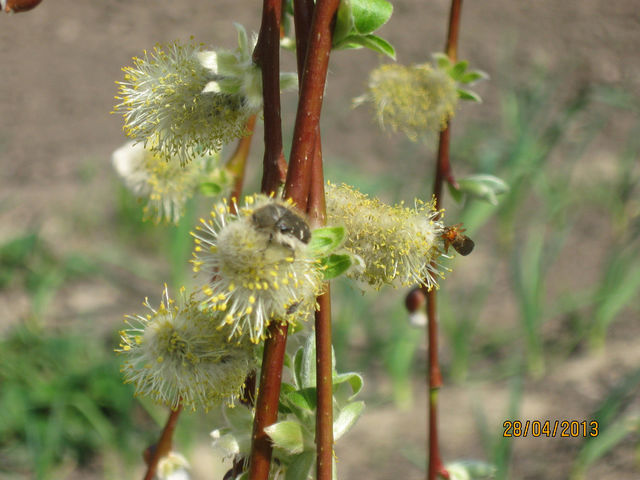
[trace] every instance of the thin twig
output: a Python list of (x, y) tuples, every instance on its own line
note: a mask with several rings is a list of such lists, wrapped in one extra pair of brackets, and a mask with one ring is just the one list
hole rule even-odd
[(339, 5), (339, 0), (319, 0), (316, 5), (313, 16), (311, 30), (300, 90), (300, 96), (294, 129), (293, 140), (285, 189), (285, 197), (291, 197), (301, 210), (306, 210), (311, 176), (311, 165), (319, 131), (319, 122), (321, 111), (326, 77), (331, 49), (331, 23)]
[[(246, 164), (253, 136), (256, 119), (256, 115), (252, 115), (248, 120), (246, 125), (247, 135), (239, 140), (236, 149), (227, 162), (226, 167), (234, 177), (234, 184), (229, 198), (239, 200), (242, 190), (244, 181)], [(231, 201), (230, 207), (235, 214), (235, 204)]]
[(151, 480), (154, 478), (159, 460), (169, 454), (172, 448), (172, 440), (179, 416), (182, 410), (182, 404), (179, 404), (175, 410), (171, 410), (165, 426), (158, 442), (152, 450), (152, 455), (148, 463), (147, 471), (143, 480)]
[[(333, 418), (332, 363), (331, 345), (332, 341), (331, 324), (331, 305), (329, 285), (327, 282), (325, 293), (316, 299), (320, 308), (315, 314), (316, 348), (316, 383), (317, 387), (316, 432), (316, 479), (321, 480), (331, 480), (332, 476), (333, 448)], [(324, 189), (324, 180), (320, 132), (318, 128), (313, 154), (312, 173), (307, 209), (310, 220), (315, 226), (324, 225), (326, 221), (326, 213)], [(296, 48), (299, 80), (301, 84), (308, 46), (309, 35), (314, 7), (313, 0), (301, 0), (294, 2), (294, 20), (296, 31)]]
[(296, 54), (299, 84), (302, 84), (302, 76), (307, 52), (309, 35), (315, 5), (313, 0), (299, 0), (294, 2), (294, 20), (296, 39)]
[(280, 66), (279, 59), (280, 37), (280, 23), (282, 11), (282, 0), (264, 0), (263, 7), (262, 22), (257, 44), (253, 54), (254, 62), (261, 67), (263, 91), (264, 134), (265, 148), (263, 164), (262, 192), (270, 194), (275, 192), (284, 181), (287, 167), (283, 152), (282, 143), (281, 111), (280, 102)]
[[(333, 418), (332, 345), (331, 304), (329, 284), (327, 282), (325, 291), (317, 300), (319, 308), (315, 313), (316, 353), (316, 388), (317, 399), (316, 422), (316, 450), (317, 454), (316, 471), (316, 480), (332, 480), (333, 448)], [(324, 189), (324, 180), (320, 139), (318, 134), (314, 153), (311, 186), (309, 194), (308, 211), (311, 222), (315, 225), (324, 225), (326, 220), (326, 211)]]
[(286, 324), (272, 323), (268, 329), (269, 338), (265, 341), (260, 382), (256, 404), (252, 438), (252, 445), (249, 466), (249, 480), (267, 480), (269, 472), (272, 453), (272, 444), (264, 429), (277, 421), (278, 406), (282, 377), (282, 373), (288, 328)]
[[(436, 289), (426, 292), (428, 324), (427, 332), (428, 350), (429, 413), (428, 434), (429, 441), (428, 452), (428, 463), (427, 480), (435, 480), (438, 475), (449, 479), (449, 475), (444, 466), (440, 454), (438, 438), (437, 409), (438, 390), (442, 385), (442, 379), (438, 357), (437, 300)], [(455, 184), (449, 159), (450, 127), (450, 122), (446, 129), (441, 132), (439, 139), (439, 144), (433, 192), (436, 202), (436, 209), (442, 209), (442, 192), (444, 181)], [(462, 0), (452, 0), (449, 21), (449, 25), (445, 50), (452, 62), (456, 62)]]
[[(264, 0), (263, 7), (262, 23), (254, 56), (256, 63), (262, 67), (265, 144), (262, 184), (262, 192), (269, 194), (275, 193), (283, 180), (286, 167), (282, 147), (282, 133), (280, 109), (279, 64), (280, 32), (280, 24), (282, 9), (282, 0)], [(264, 429), (277, 421), (277, 417), (282, 373), (287, 336), (287, 326), (274, 321), (268, 328), (268, 337), (264, 345), (260, 384), (256, 401), (249, 466), (249, 480), (267, 480), (272, 456), (272, 444)]]

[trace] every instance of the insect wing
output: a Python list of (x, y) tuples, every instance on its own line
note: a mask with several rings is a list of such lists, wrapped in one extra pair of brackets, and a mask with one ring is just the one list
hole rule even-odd
[(473, 250), (475, 245), (473, 241), (469, 237), (465, 235), (458, 235), (452, 243), (452, 245), (459, 254), (463, 256), (469, 255)]

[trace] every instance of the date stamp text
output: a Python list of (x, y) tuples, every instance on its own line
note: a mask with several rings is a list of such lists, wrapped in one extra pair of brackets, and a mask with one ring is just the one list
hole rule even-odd
[(503, 424), (503, 437), (545, 437), (549, 438), (562, 437), (566, 438), (587, 437), (597, 437), (599, 433), (599, 426), (598, 421), (576, 420), (506, 420)]

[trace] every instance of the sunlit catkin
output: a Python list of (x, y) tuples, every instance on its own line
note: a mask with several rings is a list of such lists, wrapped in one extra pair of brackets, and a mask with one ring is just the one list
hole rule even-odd
[(367, 92), (355, 100), (355, 104), (371, 103), (378, 121), (383, 128), (389, 127), (394, 131), (400, 131), (406, 134), (408, 138), (414, 141), (427, 138), (435, 132), (443, 130), (454, 113), (458, 98), (458, 94), (455, 82), (445, 71), (435, 68), (428, 64), (405, 66), (397, 64), (387, 64), (379, 67), (370, 73)]
[(152, 219), (157, 222), (168, 222), (177, 223), (183, 214), (186, 202), (195, 194), (200, 184), (208, 182), (217, 186), (222, 194), (230, 183), (230, 176), (225, 169), (219, 166), (218, 155), (198, 156), (189, 164), (182, 166), (176, 158), (167, 159), (163, 158), (147, 149), (143, 145), (130, 141), (112, 153), (112, 163), (120, 178), (131, 193), (145, 202), (144, 211), (145, 219)]
[(273, 322), (294, 324), (309, 317), (316, 307), (315, 297), (322, 292), (322, 271), (320, 262), (309, 249), (306, 222), (300, 213), (295, 213), (291, 204), (260, 195), (245, 198), (245, 202), (236, 215), (225, 201), (214, 206), (208, 219), (202, 219), (193, 234), (196, 244), (192, 261), (195, 271), (203, 273), (208, 281), (202, 289), (206, 299), (202, 304), (213, 312), (221, 312), (221, 325), (228, 324), (231, 336), (248, 337), (255, 343), (266, 338), (268, 326)]
[(204, 312), (199, 308), (199, 304), (181, 290), (177, 301), (170, 299), (166, 286), (159, 307), (154, 309), (147, 300), (144, 304), (150, 312), (145, 315), (126, 316), (128, 328), (120, 332), (121, 340), (118, 351), (126, 358), (122, 369), (126, 382), (134, 384), (136, 395), (147, 396), (158, 402), (174, 408), (181, 404), (188, 408), (206, 410), (222, 402), (232, 403), (240, 394), (246, 377), (255, 366), (254, 346), (248, 342), (240, 343), (228, 341), (226, 332), (216, 328), (215, 313)]
[(418, 284), (426, 285), (429, 289), (437, 285), (437, 278), (442, 276), (437, 260), (441, 255), (442, 243), (440, 237), (443, 227), (442, 223), (435, 219), (438, 215), (434, 202), (426, 203), (416, 200), (414, 209), (402, 205), (390, 206), (375, 198), (371, 198), (344, 184), (340, 186), (329, 183), (326, 188), (327, 224), (344, 226), (346, 231), (345, 248), (362, 259), (364, 264), (363, 268), (350, 270), (347, 275), (378, 288), (385, 284), (406, 286)]

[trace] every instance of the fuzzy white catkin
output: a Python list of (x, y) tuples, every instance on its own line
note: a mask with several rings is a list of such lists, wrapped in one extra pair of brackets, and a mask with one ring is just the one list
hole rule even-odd
[(364, 263), (364, 268), (351, 270), (347, 275), (378, 288), (383, 285), (402, 286), (422, 284), (430, 288), (437, 287), (437, 278), (442, 277), (441, 268), (437, 261), (442, 254), (442, 242), (440, 238), (443, 228), (442, 223), (436, 219), (439, 213), (435, 208), (434, 202), (426, 203), (417, 200), (414, 209), (400, 205), (390, 206), (375, 198), (371, 198), (349, 186), (328, 183), (326, 190), (327, 224), (345, 226), (346, 236), (344, 246), (347, 250), (361, 258)]
[(180, 405), (194, 409), (208, 409), (223, 402), (232, 403), (240, 394), (246, 377), (255, 366), (254, 346), (248, 342), (229, 342), (227, 333), (217, 327), (215, 317), (209, 312), (204, 312), (199, 308), (199, 304), (182, 289), (176, 302), (170, 298), (166, 286), (159, 307), (154, 309), (147, 300), (145, 304), (150, 314), (127, 316), (128, 328), (121, 331), (120, 347), (117, 351), (126, 358), (122, 370), (126, 382), (134, 384), (136, 395), (148, 396), (157, 402), (176, 408)]
[(257, 226), (252, 218), (253, 212), (270, 205), (278, 205), (289, 209), (293, 208), (291, 204), (260, 195), (245, 198), (245, 202), (236, 215), (225, 201), (214, 206), (208, 219), (202, 219), (193, 234), (196, 244), (192, 261), (195, 271), (206, 275), (207, 281), (202, 290), (206, 298), (203, 302), (203, 307), (223, 314), (221, 325), (228, 324), (231, 336), (246, 337), (256, 343), (266, 338), (268, 326), (273, 322), (294, 325), (309, 318), (316, 308), (316, 297), (323, 291), (321, 262), (312, 254), (307, 244), (290, 235), (284, 243), (280, 232)]
[(379, 67), (370, 73), (367, 93), (355, 99), (355, 104), (370, 103), (375, 111), (376, 118), (382, 128), (389, 126), (393, 131), (402, 131), (412, 141), (428, 139), (445, 128), (449, 120), (453, 116), (458, 99), (458, 94), (455, 82), (447, 73), (428, 64), (406, 66), (398, 64), (387, 64)]
[[(122, 68), (125, 73), (124, 80), (119, 83), (119, 103), (114, 110), (123, 114), (125, 121), (124, 130), (128, 137), (144, 143), (147, 148), (167, 159), (177, 158), (183, 166), (199, 154), (218, 151), (225, 143), (245, 135), (247, 119), (262, 107), (249, 101), (243, 92), (204, 91), (208, 84), (221, 78), (200, 61), (201, 47), (194, 45), (180, 45), (175, 43), (164, 47), (157, 46), (149, 53), (145, 52), (142, 58), (133, 58), (134, 66)], [(239, 71), (239, 75), (259, 76), (259, 69), (252, 64), (247, 70)], [(253, 85), (253, 80), (242, 83)]]

